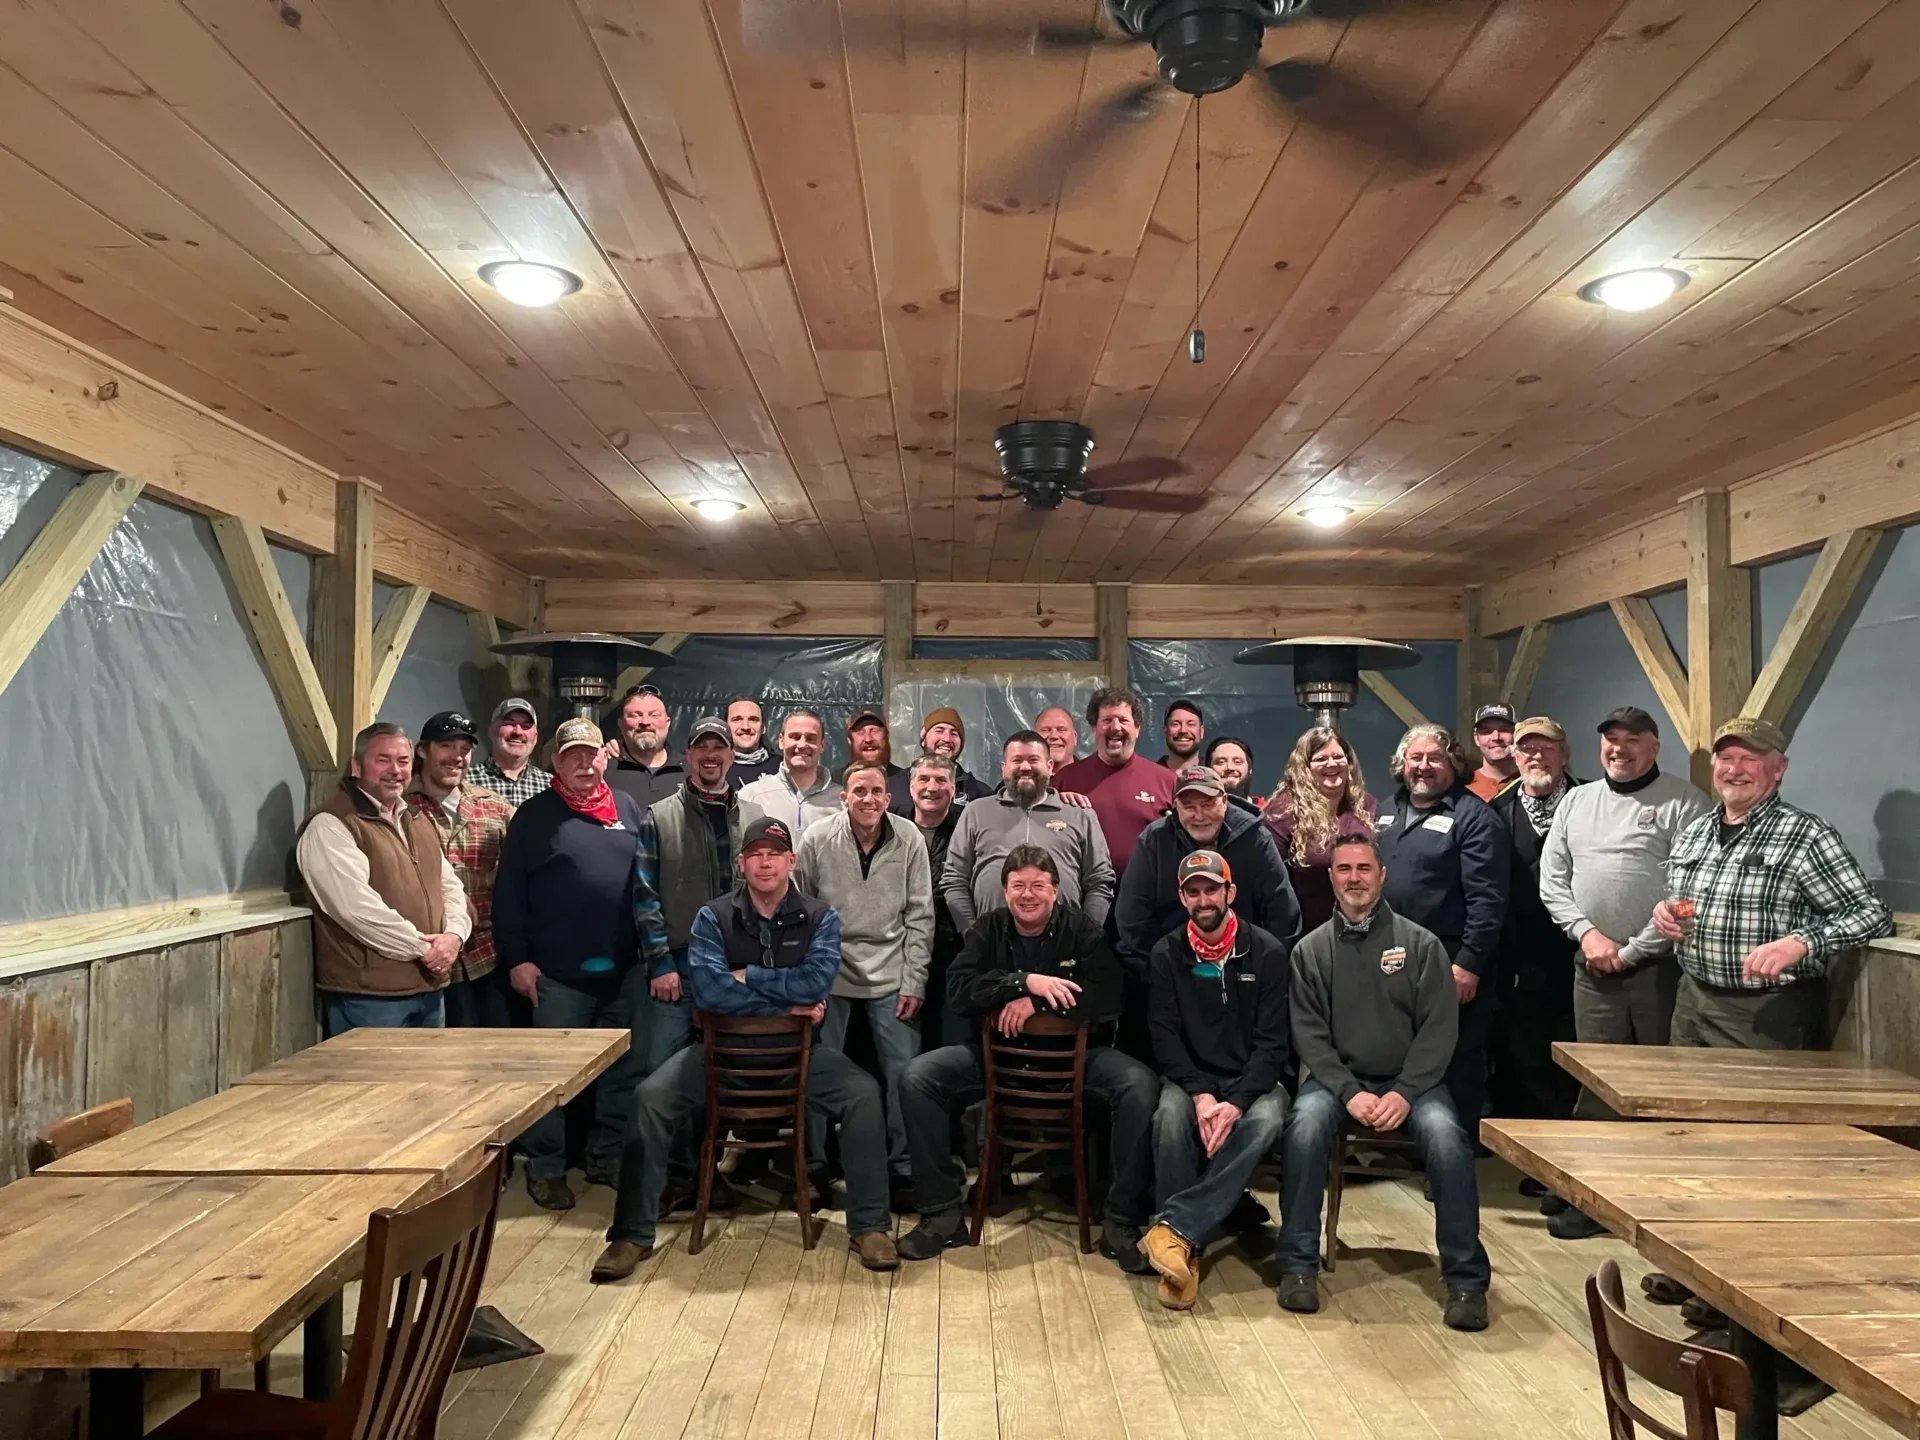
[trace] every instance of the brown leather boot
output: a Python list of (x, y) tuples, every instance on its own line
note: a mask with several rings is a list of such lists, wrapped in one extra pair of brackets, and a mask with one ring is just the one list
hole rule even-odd
[(1197, 1299), (1200, 1278), (1188, 1243), (1166, 1224), (1160, 1223), (1151, 1227), (1140, 1240), (1138, 1248), (1162, 1278), (1157, 1292), (1161, 1304), (1172, 1309), (1190, 1309)]
[(654, 1246), (627, 1241), (616, 1241), (610, 1243), (595, 1262), (590, 1273), (590, 1280), (597, 1285), (627, 1279), (637, 1267), (654, 1253)]
[(895, 1243), (891, 1235), (883, 1231), (871, 1231), (850, 1237), (850, 1248), (858, 1257), (860, 1262), (866, 1269), (876, 1271), (890, 1271), (899, 1268), (900, 1259)]

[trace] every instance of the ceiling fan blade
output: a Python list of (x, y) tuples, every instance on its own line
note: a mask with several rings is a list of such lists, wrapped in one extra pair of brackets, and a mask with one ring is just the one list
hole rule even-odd
[(749, 48), (766, 52), (817, 53), (834, 49), (837, 36), (851, 49), (899, 54), (908, 49), (987, 49), (1035, 53), (1060, 50), (1083, 50), (1107, 44), (1134, 43), (1128, 37), (1085, 26), (1034, 24), (995, 25), (966, 19), (915, 14), (912, 0), (877, 1), (858, 8), (842, 7), (837, 14), (833, 0), (738, 0), (741, 32)]
[(1002, 493), (988, 494), (976, 494), (973, 498), (980, 503), (1003, 501), (1020, 498), (1018, 492), (1012, 491), (1007, 491)]
[(1267, 92), (1286, 114), (1306, 125), (1354, 141), (1383, 156), (1395, 159), (1420, 170), (1443, 162), (1461, 147), (1423, 109), (1343, 68), (1290, 58), (1265, 67)]
[(1163, 100), (1167, 87), (1157, 79), (1127, 86), (1107, 97), (1084, 122), (1066, 133), (1040, 142), (1011, 172), (999, 178), (975, 196), (975, 203), (992, 213), (1034, 213), (1050, 207), (1070, 173), (1099, 159), (1131, 128), (1151, 118)]
[(1207, 496), (1201, 492), (1104, 489), (1074, 493), (1073, 498), (1106, 508), (1144, 513), (1191, 514), (1206, 504)]
[(1093, 467), (1086, 474), (1087, 485), (1096, 489), (1109, 489), (1116, 486), (1152, 483), (1187, 473), (1184, 463), (1171, 457), (1144, 456)]

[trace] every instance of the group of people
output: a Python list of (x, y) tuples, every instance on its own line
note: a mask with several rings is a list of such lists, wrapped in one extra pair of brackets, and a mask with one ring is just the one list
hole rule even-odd
[[(1086, 1090), (1108, 1131), (1102, 1250), (1128, 1272), (1158, 1275), (1162, 1304), (1191, 1306), (1209, 1241), (1269, 1219), (1246, 1188), (1263, 1159), (1281, 1161), (1276, 1295), (1289, 1311), (1317, 1310), (1321, 1195), (1340, 1134), (1406, 1134), (1430, 1179), (1448, 1326), (1484, 1329), (1490, 1266), (1480, 1238), (1474, 1132), (1482, 1115), (1605, 1115), (1551, 1060), (1552, 1041), (1800, 1047), (1820, 1045), (1828, 961), (1891, 928), (1890, 914), (1831, 825), (1779, 797), (1787, 740), (1769, 721), (1736, 718), (1712, 736), (1713, 800), (1660, 766), (1657, 722), (1627, 706), (1598, 723), (1600, 780), (1575, 779), (1568, 733), (1553, 719), (1482, 706), (1468, 746), (1442, 725), (1414, 725), (1396, 746), (1386, 795), (1369, 793), (1351, 744), (1330, 727), (1300, 735), (1271, 796), (1250, 796), (1251, 745), (1207, 734), (1198, 701), (1167, 706), (1160, 760), (1139, 753), (1146, 704), (1129, 689), (1101, 689), (1084, 711), (1092, 752), (1080, 757), (1079, 716), (1051, 707), (1002, 743), (996, 784), (963, 769), (966, 725), (948, 706), (924, 715), (909, 764), (896, 763), (886, 717), (864, 709), (846, 724), (847, 766), (828, 774), (826, 722), (804, 705), (787, 710), (770, 736), (751, 697), (691, 722), (676, 753), (664, 700), (646, 685), (624, 696), (602, 727), (576, 716), (553, 729), (550, 772), (538, 766), (539, 712), (520, 697), (499, 704), (485, 733), (456, 711), (431, 716), (415, 738), (386, 723), (362, 731), (341, 788), (305, 822), (296, 855), (316, 908), (316, 974), (330, 1034), (364, 1024), (631, 1028), (631, 1051), (598, 1081), (583, 1175), (619, 1192), (594, 1281), (623, 1280), (651, 1253), (659, 1219), (691, 1204), (706, 1086), (695, 1015), (804, 1016), (817, 1028), (808, 1080), (809, 1172), (788, 1182), (827, 1188), (836, 1148), (851, 1247), (868, 1268), (889, 1269), (965, 1242), (961, 1112), (984, 1096), (983, 1030), (1019, 1036), (1039, 1014), (1087, 1026)], [(572, 1207), (563, 1119), (555, 1112), (522, 1137), (531, 1199), (553, 1210)], [(1542, 1192), (1555, 1235), (1596, 1234), (1595, 1222)], [(871, 1069), (844, 1053), (857, 1017), (872, 1040)], [(715, 1176), (713, 1208), (731, 1205), (726, 1177)], [(918, 1217), (896, 1243), (892, 1214)]]

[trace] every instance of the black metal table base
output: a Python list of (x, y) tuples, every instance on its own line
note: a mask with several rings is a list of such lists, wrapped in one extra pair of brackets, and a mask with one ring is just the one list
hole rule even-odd
[(1773, 1348), (1739, 1324), (1729, 1321), (1729, 1334), (1732, 1353), (1748, 1366), (1752, 1387), (1752, 1404), (1748, 1415), (1737, 1420), (1735, 1430), (1736, 1440), (1777, 1440), (1779, 1432), (1778, 1399), (1778, 1357)]

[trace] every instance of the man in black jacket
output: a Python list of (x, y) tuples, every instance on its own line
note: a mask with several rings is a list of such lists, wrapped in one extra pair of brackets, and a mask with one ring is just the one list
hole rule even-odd
[(1155, 1056), (1164, 1079), (1153, 1124), (1157, 1214), (1139, 1247), (1160, 1275), (1159, 1300), (1170, 1309), (1191, 1308), (1199, 1291), (1198, 1255), (1234, 1208), (1256, 1164), (1272, 1151), (1285, 1123), (1290, 1062), (1288, 946), (1235, 912), (1233, 870), (1217, 851), (1202, 849), (1189, 854), (1178, 864), (1179, 893), (1188, 922), (1158, 942), (1150, 958), (1150, 1020)]
[(962, 935), (952, 915), (939, 882), (945, 868), (949, 846), (962, 811), (955, 801), (956, 768), (950, 759), (936, 753), (922, 753), (908, 770), (914, 822), (927, 846), (931, 874), (935, 877), (934, 896), (935, 930), (920, 1021), (923, 1044), (933, 1047), (965, 1043), (973, 1032), (969, 1022), (945, 1002), (948, 972), (962, 945)]
[[(1051, 853), (1035, 845), (1017, 845), (1009, 852), (1001, 871), (1006, 906), (986, 912), (974, 923), (948, 976), (948, 1003), (968, 1018), (991, 1017), (1002, 1035), (1018, 1035), (1037, 1010), (1062, 1015), (1088, 1025), (1104, 1038), (1121, 1009), (1121, 971), (1101, 927), (1075, 906), (1058, 899), (1058, 869)], [(944, 1249), (967, 1243), (962, 1207), (965, 1172), (950, 1147), (950, 1117), (985, 1094), (978, 1041), (924, 1052), (906, 1070), (901, 1094), (920, 1223), (898, 1243), (903, 1259), (935, 1259)], [(1111, 1118), (1112, 1183), (1105, 1204), (1103, 1250), (1125, 1269), (1145, 1274), (1148, 1264), (1138, 1247), (1150, 1199), (1150, 1127), (1160, 1083), (1148, 1067), (1105, 1044), (1089, 1044), (1085, 1074), (1086, 1091), (1104, 1103)]]

